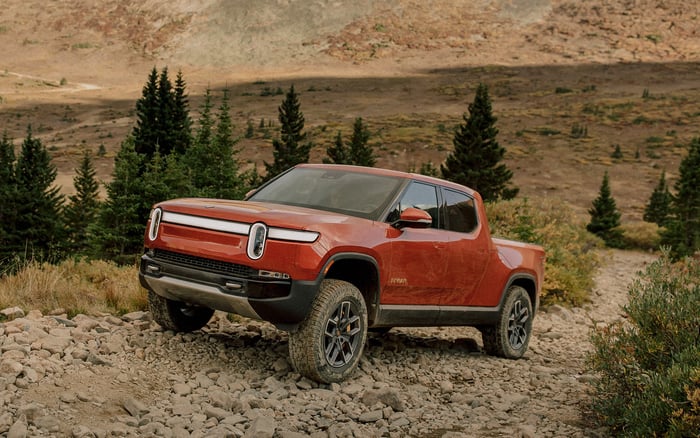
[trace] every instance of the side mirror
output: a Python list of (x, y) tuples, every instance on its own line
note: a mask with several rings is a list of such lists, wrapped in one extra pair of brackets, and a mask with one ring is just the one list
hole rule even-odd
[(428, 212), (417, 208), (410, 207), (401, 212), (399, 220), (394, 223), (394, 226), (400, 229), (405, 227), (414, 228), (429, 228), (432, 224), (432, 218)]

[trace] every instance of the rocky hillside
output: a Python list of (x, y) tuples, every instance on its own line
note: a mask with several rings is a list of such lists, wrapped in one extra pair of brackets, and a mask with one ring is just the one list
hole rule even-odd
[[(475, 64), (504, 64), (509, 65), (594, 62), (660, 62), (697, 60), (700, 56), (699, 7), (697, 2), (645, 0), (592, 0), (583, 2), (571, 0), (311, 0), (307, 1), (151, 0), (88, 0), (44, 2), (37, 0), (5, 0), (0, 17), (0, 42), (6, 50), (5, 66), (15, 68), (45, 58), (49, 53), (91, 64), (97, 69), (126, 67), (143, 59), (184, 65), (226, 67), (315, 68), (339, 60), (352, 63), (388, 59), (415, 67)], [(34, 66), (37, 70), (50, 71), (52, 65)]]

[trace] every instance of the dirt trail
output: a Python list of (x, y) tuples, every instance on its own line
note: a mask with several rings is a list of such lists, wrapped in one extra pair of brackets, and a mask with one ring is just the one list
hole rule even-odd
[(656, 256), (645, 253), (613, 250), (605, 253), (591, 303), (581, 308), (550, 307), (537, 315), (530, 349), (523, 359), (515, 361), (489, 357), (480, 350), (481, 338), (475, 329), (456, 328), (395, 329), (384, 335), (371, 335), (359, 370), (343, 384), (318, 385), (294, 373), (287, 360), (287, 335), (267, 324), (238, 318), (233, 322), (218, 312), (205, 329), (186, 335), (163, 331), (142, 311), (121, 318), (77, 316), (71, 320), (64, 317), (44, 316), (35, 311), (24, 317), (0, 325), (0, 423), (0, 433), (25, 428), (29, 435), (74, 436), (189, 436), (334, 437), (338, 436), (489, 437), (535, 436), (606, 437), (607, 431), (593, 427), (585, 413), (593, 378), (585, 367), (586, 355), (591, 351), (590, 334), (595, 324), (610, 323), (619, 318), (631, 280)]

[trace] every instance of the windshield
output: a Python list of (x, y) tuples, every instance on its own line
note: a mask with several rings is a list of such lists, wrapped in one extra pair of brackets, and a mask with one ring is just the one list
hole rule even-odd
[(305, 207), (341, 213), (358, 217), (376, 220), (392, 200), (403, 183), (403, 179), (396, 177), (384, 176), (334, 169), (295, 168), (255, 192), (248, 200), (253, 201), (268, 202)]

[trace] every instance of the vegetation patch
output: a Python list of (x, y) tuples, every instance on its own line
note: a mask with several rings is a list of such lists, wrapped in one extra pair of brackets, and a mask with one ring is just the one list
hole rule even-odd
[(666, 253), (649, 267), (629, 287), (629, 304), (624, 307), (627, 318), (610, 326), (599, 328), (593, 336), (594, 351), (590, 357), (590, 365), (600, 375), (592, 405), (601, 423), (611, 428), (614, 435), (631, 436), (696, 436), (700, 426), (700, 261), (691, 258), (675, 264)]
[(542, 301), (544, 305), (558, 303), (573, 305), (580, 305), (587, 301), (594, 284), (594, 276), (599, 264), (599, 258), (596, 250), (602, 246), (602, 241), (586, 231), (584, 224), (577, 220), (571, 208), (561, 200), (549, 199), (517, 199), (487, 204), (487, 214), (494, 236), (540, 244), (544, 247), (547, 256), (545, 277), (542, 292)]
[(118, 266), (111, 262), (95, 260), (91, 261), (69, 259), (58, 264), (42, 263), (35, 261), (24, 262), (13, 270), (16, 274), (0, 276), (0, 309), (18, 305), (26, 311), (36, 309), (46, 313), (58, 311), (67, 313), (71, 317), (79, 313), (96, 314), (105, 312), (118, 315), (137, 310), (145, 310), (147, 306), (146, 295), (139, 285), (137, 272), (134, 266)]
[(660, 232), (661, 228), (656, 223), (642, 222), (635, 222), (623, 223), (619, 228), (619, 230), (622, 234), (622, 247), (629, 249), (639, 249), (652, 251), (658, 249), (661, 241)]

